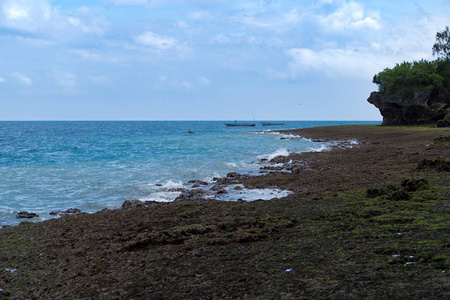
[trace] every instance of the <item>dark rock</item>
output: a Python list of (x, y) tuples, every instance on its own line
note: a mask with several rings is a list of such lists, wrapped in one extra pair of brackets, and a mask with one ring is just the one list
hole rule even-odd
[(424, 159), (418, 163), (418, 165), (417, 170), (434, 169), (438, 171), (449, 172), (450, 172), (450, 161), (448, 161), (440, 159)]
[(19, 212), (16, 216), (16, 218), (26, 218), (28, 219), (35, 218), (39, 217), (39, 215), (35, 213), (23, 211), (24, 212)]
[(55, 215), (62, 216), (72, 216), (81, 214), (81, 210), (76, 208), (70, 208), (65, 211), (60, 210), (56, 211), (52, 211), (51, 210), (50, 215), (57, 216)]
[(410, 195), (406, 190), (402, 189), (395, 192), (390, 195), (389, 199), (395, 201), (408, 200), (410, 199)]
[(228, 192), (224, 189), (222, 189), (218, 191), (217, 192), (218, 195), (223, 194), (228, 194)]
[(236, 172), (232, 172), (227, 174), (227, 178), (236, 178), (242, 176), (238, 173)]
[(383, 117), (383, 125), (430, 125), (439, 124), (439, 126), (449, 126), (450, 122), (450, 98), (447, 91), (432, 91), (422, 87), (417, 87), (408, 99), (398, 94), (388, 95), (381, 94), (380, 92), (372, 92), (367, 101), (377, 107)]
[(432, 141), (435, 141), (433, 142), (437, 144), (440, 143), (450, 143), (450, 135), (448, 136), (440, 136), (436, 138)]
[(192, 190), (185, 192), (181, 193), (175, 200), (175, 201), (188, 200), (203, 199), (204, 197), (212, 195), (212, 193), (206, 190), (202, 189), (192, 189)]
[(366, 194), (366, 198), (374, 198), (384, 196), (389, 196), (393, 194), (394, 192), (398, 191), (398, 188), (392, 185), (387, 185), (385, 186), (384, 186), (376, 188), (371, 188), (367, 189)]
[(429, 184), (427, 180), (425, 179), (416, 179), (418, 180), (412, 179), (406, 179), (408, 180), (404, 180), (401, 185), (406, 191), (411, 192), (417, 191), (420, 190), (424, 190), (429, 189)]
[(187, 182), (189, 183), (187, 184), (192, 184), (200, 186), (201, 185), (208, 185), (208, 182), (199, 180), (191, 180)]
[(144, 202), (147, 207), (150, 207), (155, 206), (159, 204), (160, 204), (160, 202), (154, 201), (146, 201)]
[(189, 190), (185, 188), (175, 188), (167, 190), (170, 192), (178, 192), (185, 193), (189, 192)]
[(142, 208), (146, 207), (145, 203), (139, 200), (125, 200), (123, 204), (122, 205), (122, 209), (126, 210), (138, 208)]
[(236, 190), (241, 190), (244, 189), (240, 186), (237, 186), (233, 189)]
[(218, 191), (222, 189), (223, 187), (219, 185), (215, 185), (209, 190), (214, 191)]
[(194, 189), (189, 192), (189, 194), (190, 196), (195, 198), (196, 197), (201, 197), (211, 195), (211, 192), (208, 191), (203, 189)]

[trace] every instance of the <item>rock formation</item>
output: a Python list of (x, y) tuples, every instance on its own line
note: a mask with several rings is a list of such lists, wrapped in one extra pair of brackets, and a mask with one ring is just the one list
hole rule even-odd
[(383, 125), (436, 125), (440, 127), (450, 127), (450, 91), (444, 90), (440, 90), (439, 92), (428, 90), (424, 88), (419, 88), (414, 91), (414, 95), (407, 98), (396, 95), (386, 95), (379, 92), (372, 92), (367, 101), (377, 107), (383, 117)]

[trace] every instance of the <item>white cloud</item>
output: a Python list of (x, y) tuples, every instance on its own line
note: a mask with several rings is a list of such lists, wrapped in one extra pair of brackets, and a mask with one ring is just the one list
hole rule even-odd
[(52, 71), (52, 76), (56, 83), (61, 87), (66, 90), (72, 90), (76, 88), (77, 84), (77, 77), (74, 73), (55, 69), (55, 70)]
[(164, 86), (168, 86), (173, 88), (184, 89), (191, 89), (193, 86), (191, 82), (183, 80), (179, 80), (171, 79), (165, 76), (160, 76), (158, 79), (158, 84), (157, 82), (156, 88)]
[(28, 77), (25, 75), (18, 72), (15, 72), (11, 75), (15, 78), (21, 83), (25, 85), (30, 86), (33, 84), (33, 80)]
[(77, 35), (82, 34), (101, 36), (109, 28), (109, 24), (104, 16), (100, 15), (93, 9), (86, 7), (82, 7), (69, 13), (51, 5), (52, 0), (2, 0), (0, 7), (0, 26), (35, 34), (35, 38), (44, 37), (48, 37), (60, 39), (69, 39), (73, 40)]
[(365, 11), (363, 5), (352, 0), (348, 1), (350, 2), (344, 1), (340, 7), (332, 13), (327, 15), (319, 15), (318, 18), (319, 21), (328, 28), (332, 30), (339, 31), (351, 29), (368, 29), (375, 30), (380, 29), (381, 26), (379, 22), (380, 16), (378, 12), (374, 11)]
[(68, 18), (68, 22), (73, 26), (80, 29), (83, 32), (87, 34), (91, 34), (99, 36), (101, 36), (105, 33), (106, 29), (110, 26), (106, 19), (102, 16), (97, 16), (99, 17), (96, 17), (88, 24), (79, 18), (74, 17), (70, 17)]
[(87, 78), (90, 82), (101, 85), (106, 85), (111, 83), (111, 79), (109, 77), (102, 75), (98, 76), (88, 76), (88, 78)]
[(278, 14), (269, 13), (263, 13), (259, 14), (252, 12), (236, 15), (232, 20), (254, 27), (272, 29), (284, 29), (297, 25), (300, 21), (302, 16), (297, 9), (292, 9), (292, 10)]
[(51, 8), (50, 0), (4, 0), (1, 6), (0, 22), (6, 26), (12, 28), (35, 32), (40, 27), (42, 22), (48, 22), (57, 12)]
[(6, 82), (6, 80), (1, 77), (0, 78), (0, 83)]
[(312, 72), (320, 73), (329, 76), (344, 76), (360, 78), (366, 80), (371, 80), (373, 75), (385, 68), (391, 59), (373, 52), (368, 49), (326, 49), (319, 51), (314, 51), (310, 49), (302, 48), (292, 48), (287, 53), (292, 59), (289, 65), (287, 73), (277, 73), (278, 77), (298, 78)]
[(177, 40), (173, 38), (159, 35), (150, 31), (148, 31), (144, 33), (135, 38), (135, 42), (147, 46), (149, 46), (160, 49), (167, 49), (172, 48), (177, 45)]
[(208, 18), (211, 17), (211, 13), (210, 12), (205, 10), (200, 10), (202, 11), (194, 11), (189, 13), (188, 16), (190, 19), (197, 20), (203, 20)]
[(198, 81), (202, 84), (205, 85), (209, 85), (211, 83), (211, 79), (207, 78), (203, 76), (199, 76), (201, 77), (198, 77)]
[(112, 3), (116, 5), (145, 5), (150, 3), (150, 1), (148, 0), (110, 0), (106, 2)]

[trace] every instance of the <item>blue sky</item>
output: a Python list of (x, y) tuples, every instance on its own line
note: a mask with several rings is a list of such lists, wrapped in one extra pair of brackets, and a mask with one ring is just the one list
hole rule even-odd
[(183, 0), (0, 0), (0, 120), (287, 120), (382, 120), (378, 110), (365, 100), (378, 87), (372, 83), (373, 75), (398, 62), (432, 58), (431, 51), (436, 32), (450, 25), (450, 0), (389, 1), (325, 0), (309, 1)]

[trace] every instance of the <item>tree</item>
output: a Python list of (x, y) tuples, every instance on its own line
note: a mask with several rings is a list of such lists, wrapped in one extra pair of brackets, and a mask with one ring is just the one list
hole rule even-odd
[(435, 55), (439, 58), (446, 60), (450, 60), (450, 31), (448, 26), (446, 26), (445, 30), (436, 34), (436, 42), (433, 46), (432, 51), (433, 49), (433, 56), (436, 56)]

